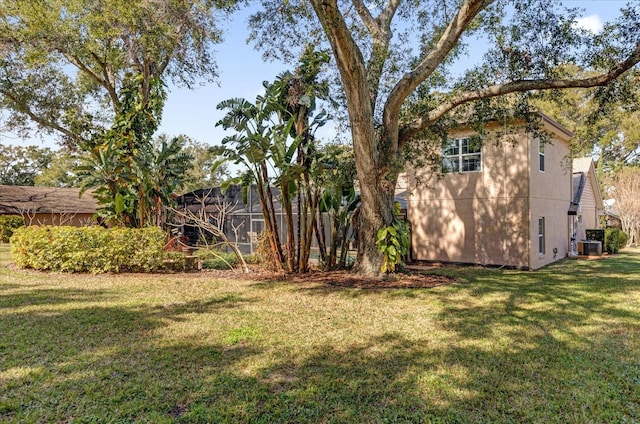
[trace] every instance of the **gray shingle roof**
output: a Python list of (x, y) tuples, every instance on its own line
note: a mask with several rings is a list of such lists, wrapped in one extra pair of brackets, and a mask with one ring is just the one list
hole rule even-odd
[(93, 196), (91, 191), (87, 191), (79, 198), (80, 189), (76, 188), (41, 187), (0, 185), (0, 214), (18, 214), (26, 212), (35, 213), (86, 213), (90, 214), (95, 213), (98, 205), (96, 200)]

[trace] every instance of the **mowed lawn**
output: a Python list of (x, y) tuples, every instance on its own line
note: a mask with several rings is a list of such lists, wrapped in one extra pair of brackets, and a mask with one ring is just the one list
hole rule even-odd
[(538, 271), (490, 270), (477, 267), (443, 268), (436, 272), (460, 278), (457, 284), (429, 289), (407, 290), (358, 290), (311, 284), (221, 279), (210, 273), (161, 275), (86, 275), (46, 274), (9, 268), (9, 246), (0, 244), (0, 422), (31, 423), (171, 423), (404, 423), (637, 423), (640, 419), (640, 250), (626, 249), (623, 253), (601, 261), (566, 260)]

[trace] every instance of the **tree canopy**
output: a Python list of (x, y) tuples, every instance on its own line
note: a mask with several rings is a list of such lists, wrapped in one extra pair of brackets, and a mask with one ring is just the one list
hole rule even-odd
[(122, 88), (128, 74), (140, 75), (144, 82), (141, 89), (144, 98), (153, 88), (152, 80), (171, 81), (179, 85), (189, 87), (202, 80), (212, 82), (217, 74), (211, 45), (221, 40), (220, 20), (234, 7), (234, 0), (151, 0), (147, 1), (99, 0), (0, 0), (0, 107), (9, 111), (0, 125), (24, 135), (34, 129), (60, 135), (65, 142), (73, 146), (82, 145), (96, 131), (110, 126), (120, 106)]
[(40, 175), (48, 169), (52, 163), (54, 158), (54, 153), (48, 148), (42, 148), (35, 146), (16, 146), (0, 144), (0, 184), (5, 185), (16, 185), (33, 186)]
[[(376, 247), (375, 232), (394, 223), (393, 198), (397, 178), (405, 163), (407, 150), (412, 141), (432, 135), (446, 136), (447, 128), (462, 119), (481, 128), (483, 122), (514, 116), (527, 117), (529, 97), (541, 91), (603, 86), (621, 76), (640, 61), (640, 10), (633, 4), (624, 7), (616, 21), (604, 25), (601, 32), (593, 33), (576, 25), (582, 10), (546, 0), (430, 0), (417, 1), (385, 0), (366, 2), (359, 0), (291, 0), (287, 2), (262, 0), (262, 9), (251, 18), (252, 38), (267, 56), (290, 56), (297, 51), (300, 39), (311, 39), (331, 48), (346, 102), (362, 199), (357, 270), (369, 274), (380, 274), (382, 258)], [(462, 58), (474, 37), (487, 45), (483, 58), (465, 67)], [(591, 76), (577, 77), (566, 71), (566, 63), (594, 72)]]
[[(574, 154), (584, 156), (593, 154), (598, 156), (598, 170), (601, 176), (611, 180), (621, 167), (640, 164), (640, 102), (640, 89), (638, 84), (640, 76), (638, 71), (632, 71), (617, 81), (615, 87), (588, 89), (576, 89), (546, 93), (533, 103), (544, 112), (575, 133)], [(584, 72), (575, 69), (576, 74)]]

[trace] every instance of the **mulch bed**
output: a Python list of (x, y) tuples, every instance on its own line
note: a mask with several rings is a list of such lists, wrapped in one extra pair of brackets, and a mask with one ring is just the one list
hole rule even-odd
[(368, 278), (359, 276), (348, 271), (323, 271), (313, 270), (304, 274), (283, 274), (266, 271), (254, 268), (247, 274), (230, 271), (212, 271), (215, 273), (226, 278), (245, 279), (265, 281), (285, 281), (293, 283), (314, 283), (343, 288), (372, 289), (403, 289), (432, 288), (457, 283), (457, 278), (440, 275), (433, 275), (420, 272), (410, 271), (395, 274), (383, 279)]

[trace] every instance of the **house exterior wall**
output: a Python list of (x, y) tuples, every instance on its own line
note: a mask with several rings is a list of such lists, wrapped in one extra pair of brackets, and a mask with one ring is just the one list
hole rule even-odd
[(63, 214), (53, 213), (44, 213), (31, 214), (25, 213), (23, 215), (26, 225), (40, 225), (44, 226), (49, 225), (57, 226), (61, 225), (68, 226), (75, 226), (79, 227), (83, 226), (96, 225), (96, 220), (94, 214), (90, 213)]
[[(527, 161), (528, 149), (526, 136), (521, 135), (507, 139), (485, 141), (482, 150), (482, 172), (448, 173), (440, 181), (434, 176), (429, 176), (418, 170), (418, 180), (422, 179), (421, 184), (410, 183), (410, 194), (407, 200), (408, 217), (412, 227), (412, 258), (419, 260), (440, 261), (529, 267), (529, 196), (528, 165)], [(458, 138), (469, 136), (471, 132), (461, 132), (452, 136)]]
[[(572, 197), (572, 174), (570, 152), (567, 138), (560, 134), (544, 145), (545, 169), (542, 173), (539, 168), (539, 140), (529, 137), (530, 153), (529, 159), (530, 167), (530, 222), (529, 230), (531, 235), (530, 268), (537, 269), (559, 259), (565, 258), (568, 254), (569, 248), (569, 224), (568, 211)], [(544, 216), (544, 253), (539, 253), (539, 241), (538, 237), (539, 221)], [(553, 131), (553, 128), (546, 127), (548, 131)]]
[[(563, 132), (551, 143), (545, 145), (545, 172), (539, 172), (538, 140), (527, 134), (521, 133), (498, 139), (488, 138), (482, 148), (482, 172), (446, 173), (441, 180), (421, 170), (413, 170), (417, 178), (409, 179), (408, 216), (412, 229), (412, 258), (418, 260), (471, 263), (487, 265), (505, 265), (535, 269), (567, 256), (569, 225), (567, 213), (571, 199), (572, 181), (570, 154), (566, 136)], [(538, 249), (538, 217), (545, 217), (545, 253), (540, 255)], [(460, 132), (451, 136), (457, 138), (468, 136), (471, 132)], [(550, 131), (558, 132), (553, 126)]]
[(581, 199), (581, 215), (582, 217), (578, 235), (579, 239), (581, 240), (585, 239), (586, 229), (595, 229), (600, 228), (599, 217), (599, 209), (597, 205), (593, 182), (590, 173), (587, 176), (585, 185)]

